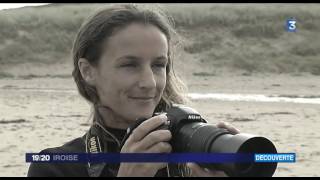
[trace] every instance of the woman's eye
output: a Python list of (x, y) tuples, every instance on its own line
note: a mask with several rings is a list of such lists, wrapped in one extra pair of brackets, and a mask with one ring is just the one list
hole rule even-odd
[(166, 66), (166, 64), (160, 63), (158, 64), (154, 64), (154, 67), (159, 68), (165, 68)]
[(135, 64), (122, 64), (124, 65), (120, 65), (120, 67), (131, 67), (134, 68), (138, 66)]

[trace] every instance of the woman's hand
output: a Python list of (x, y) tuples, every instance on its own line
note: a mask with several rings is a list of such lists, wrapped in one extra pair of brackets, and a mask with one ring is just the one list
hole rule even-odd
[[(160, 116), (155, 116), (147, 120), (142, 123), (136, 128), (133, 131), (121, 149), (121, 153), (170, 153), (172, 149), (171, 145), (168, 142), (172, 136), (170, 130), (158, 130), (152, 131), (161, 125), (167, 122), (167, 117), (164, 115), (158, 115)], [(166, 167), (167, 163), (121, 163), (119, 169), (117, 176), (131, 176), (129, 177), (136, 176), (154, 176), (159, 169)]]
[[(227, 177), (227, 175), (222, 171), (217, 171), (212, 169), (210, 170), (201, 167), (195, 163), (187, 163), (187, 166), (190, 168), (191, 172), (191, 176), (196, 177)], [(222, 128), (224, 128), (230, 131), (231, 133), (236, 134), (240, 133), (240, 131), (236, 128), (230, 124), (225, 122), (219, 122), (217, 125), (217, 127)]]

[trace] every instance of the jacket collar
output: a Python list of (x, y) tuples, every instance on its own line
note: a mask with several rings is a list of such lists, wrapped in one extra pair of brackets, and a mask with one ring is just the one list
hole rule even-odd
[[(106, 129), (104, 127), (99, 121), (95, 121), (95, 122), (90, 128), (86, 134), (85, 137), (86, 153), (97, 153), (116, 152), (120, 152), (121, 149), (120, 144), (121, 144), (119, 140), (116, 136)], [(92, 163), (88, 162), (87, 167), (88, 173), (90, 177), (97, 177), (101, 176), (103, 171), (107, 164), (105, 163)], [(108, 168), (111, 174), (109, 175), (113, 176), (117, 176), (117, 165), (112, 165), (113, 168), (109, 167)]]

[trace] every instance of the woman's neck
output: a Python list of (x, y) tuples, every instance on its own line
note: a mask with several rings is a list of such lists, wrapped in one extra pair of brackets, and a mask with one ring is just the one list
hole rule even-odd
[(112, 128), (119, 129), (127, 129), (130, 125), (130, 121), (128, 121), (116, 114), (110, 109), (109, 108), (104, 106), (103, 107), (99, 106), (98, 109), (100, 116), (101, 117), (103, 122), (105, 126)]

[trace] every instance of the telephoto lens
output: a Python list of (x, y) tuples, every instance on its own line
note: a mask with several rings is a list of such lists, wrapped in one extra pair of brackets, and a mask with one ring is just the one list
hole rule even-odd
[[(171, 144), (174, 152), (189, 153), (253, 153), (251, 154), (260, 153), (270, 153), (274, 154), (277, 153), (276, 147), (274, 145), (270, 140), (264, 137), (256, 135), (242, 133), (234, 134), (223, 128), (217, 128), (215, 125), (209, 124), (205, 121), (195, 109), (181, 105), (173, 105), (167, 112), (167, 117), (171, 121), (169, 129), (172, 133), (172, 137)], [(274, 173), (277, 167), (277, 163), (266, 163), (244, 162), (228, 162), (226, 163), (200, 163), (199, 165), (210, 170), (211, 169), (224, 171), (229, 177), (271, 177)]]

